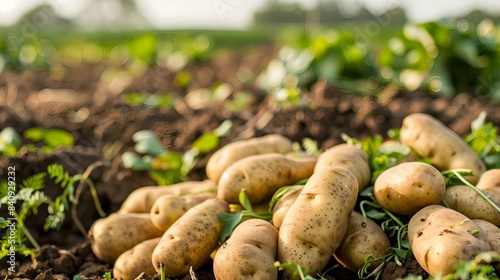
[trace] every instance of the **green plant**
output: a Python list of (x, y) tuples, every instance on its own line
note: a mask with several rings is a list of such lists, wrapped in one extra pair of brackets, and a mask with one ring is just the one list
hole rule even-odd
[[(7, 233), (3, 236), (0, 251), (0, 259), (3, 259), (10, 251), (11, 245), (15, 245), (15, 251), (26, 256), (34, 256), (34, 250), (40, 247), (25, 225), (26, 219), (32, 215), (37, 215), (40, 207), (46, 205), (49, 215), (45, 218), (44, 231), (60, 229), (71, 206), (78, 203), (75, 197), (75, 183), (81, 180), (88, 180), (85, 176), (79, 174), (71, 176), (60, 164), (52, 164), (47, 167), (47, 172), (37, 173), (25, 179), (19, 186), (19, 191), (13, 195), (11, 190), (6, 182), (0, 183), (0, 205), (5, 204), (11, 206), (20, 204), (19, 209), (12, 209), (9, 207), (10, 216), (15, 217), (14, 228), (10, 228), (9, 233), (14, 229), (15, 236), (12, 240)], [(53, 199), (45, 194), (44, 189), (47, 175), (57, 184), (63, 189), (63, 193)], [(4, 218), (0, 218), (0, 228), (5, 229), (12, 226), (11, 221)], [(100, 205), (96, 199), (96, 205), (103, 215)], [(33, 248), (26, 244), (27, 240)]]
[(130, 151), (125, 152), (122, 156), (122, 160), (125, 167), (134, 170), (144, 170), (149, 171), (150, 177), (160, 185), (167, 185), (180, 182), (185, 181), (190, 171), (195, 165), (200, 155), (208, 153), (218, 147), (221, 138), (227, 135), (232, 128), (232, 122), (227, 120), (214, 130), (204, 133), (193, 142), (190, 149), (183, 154), (165, 149), (153, 131), (149, 130), (144, 130), (134, 133), (133, 138), (135, 142), (134, 152)]
[(10, 156), (11, 156), (15, 155), (21, 146), (21, 142), (22, 142), (21, 136), (17, 133), (15, 129), (11, 127), (7, 127), (0, 131), (0, 154), (4, 154)]
[(70, 147), (74, 145), (74, 138), (71, 133), (61, 129), (53, 128), (47, 129), (39, 127), (32, 127), (23, 132), (23, 136), (24, 138), (33, 142), (40, 142), (43, 144), (37, 147), (34, 143), (27, 144), (26, 147), (30, 150), (35, 150), (39, 149), (44, 152), (49, 153), (53, 152), (55, 148), (60, 147)]
[(498, 128), (494, 124), (490, 122), (486, 122), (486, 113), (482, 112), (471, 124), (471, 132), (463, 138), (472, 147), (475, 152), (479, 154), (482, 160), (486, 165), (487, 169), (500, 168), (500, 138), (498, 135)]

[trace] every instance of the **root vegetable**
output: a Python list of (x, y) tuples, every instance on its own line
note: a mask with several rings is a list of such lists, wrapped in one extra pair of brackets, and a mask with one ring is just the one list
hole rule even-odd
[(484, 172), (479, 179), (478, 183), (476, 185), (477, 188), (482, 190), (486, 190), (490, 192), (495, 193), (499, 198), (500, 196), (500, 169), (491, 169)]
[(303, 187), (301, 187), (301, 188), (293, 190), (289, 192), (282, 196), (276, 204), (275, 204), (273, 212), (272, 221), (275, 227), (280, 228), (283, 220), (286, 213), (290, 207), (292, 205), (299, 195)]
[(113, 277), (117, 279), (128, 280), (132, 280), (137, 278), (140, 274), (144, 272), (148, 276), (152, 276), (156, 274), (156, 271), (153, 266), (151, 259), (152, 253), (154, 249), (160, 241), (161, 237), (147, 240), (140, 243), (125, 252), (119, 256), (114, 265), (113, 270)]

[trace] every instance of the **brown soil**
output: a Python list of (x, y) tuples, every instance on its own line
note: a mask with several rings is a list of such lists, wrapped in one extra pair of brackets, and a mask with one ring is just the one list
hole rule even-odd
[[(63, 76), (58, 78), (49, 71), (24, 71), (3, 73), (0, 79), (0, 129), (11, 125), (20, 133), (32, 126), (55, 127), (69, 131), (76, 137), (75, 147), (60, 149), (52, 154), (28, 152), (12, 157), (0, 156), (0, 170), (7, 170), (8, 166), (16, 166), (18, 183), (34, 173), (45, 171), (49, 163), (61, 163), (71, 174), (84, 173), (92, 163), (101, 162), (106, 164), (91, 170), (90, 178), (96, 185), (101, 203), (108, 214), (115, 211), (131, 191), (142, 186), (156, 184), (146, 172), (131, 171), (124, 168), (119, 157), (122, 153), (133, 149), (132, 134), (138, 130), (151, 129), (157, 134), (167, 149), (181, 152), (190, 149), (190, 143), (204, 132), (214, 129), (225, 119), (233, 120), (234, 130), (222, 140), (221, 146), (233, 140), (279, 132), (296, 142), (308, 137), (317, 141), (322, 149), (342, 142), (341, 133), (362, 139), (373, 134), (385, 135), (390, 128), (400, 127), (403, 117), (411, 113), (422, 112), (435, 116), (461, 135), (470, 131), (470, 123), (483, 111), (487, 112), (487, 119), (500, 127), (500, 105), (461, 94), (450, 100), (436, 97), (424, 92), (405, 92), (389, 86), (380, 97), (359, 97), (343, 94), (342, 90), (323, 81), (316, 82), (309, 92), (304, 93), (304, 105), (285, 108), (278, 106), (274, 100), (256, 87), (253, 82), (241, 83), (236, 76), (243, 66), (250, 73), (259, 73), (276, 51), (274, 47), (260, 46), (245, 54), (219, 51), (210, 61), (192, 63), (185, 69), (191, 73), (192, 81), (189, 88), (178, 87), (172, 82), (175, 72), (158, 66), (128, 80), (103, 81), (100, 77), (109, 65), (81, 65), (75, 68), (64, 68)], [(98, 260), (69, 214), (60, 231), (43, 232), (43, 223), (47, 213), (41, 212), (28, 221), (27, 226), (42, 246), (37, 252), (35, 261), (19, 259), (18, 273), (8, 275), (8, 279), (72, 279), (76, 274), (85, 279), (103, 279), (102, 275), (113, 268)], [(204, 104), (194, 109), (184, 98), (187, 93), (195, 89), (208, 87), (218, 82), (229, 83), (233, 97), (242, 90), (252, 92), (250, 100), (243, 110), (236, 112), (224, 110), (221, 103)], [(123, 102), (123, 94), (131, 91), (152, 92), (173, 92), (178, 98), (173, 107), (166, 108), (150, 108), (128, 105)], [(78, 219), (87, 231), (98, 217), (89, 190), (84, 188), (76, 212)], [(381, 279), (395, 279), (411, 273), (426, 276), (416, 262), (409, 260), (400, 266), (390, 262), (385, 268)], [(356, 275), (332, 262), (332, 269), (325, 274), (330, 279), (357, 279)], [(210, 154), (206, 154), (189, 175), (192, 180), (205, 179), (204, 166)], [(61, 192), (60, 187), (47, 179), (45, 192), (54, 198)], [(199, 279), (214, 279), (209, 264), (198, 271)], [(109, 144), (121, 144), (119, 152), (108, 157)], [(6, 277), (5, 262), (1, 262), (0, 280)], [(75, 121), (74, 114), (83, 114), (81, 120)], [(1, 217), (7, 216), (2, 208)]]

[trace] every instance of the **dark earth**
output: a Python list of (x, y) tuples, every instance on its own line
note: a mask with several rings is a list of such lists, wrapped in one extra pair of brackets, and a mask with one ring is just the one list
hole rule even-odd
[[(487, 114), (487, 120), (500, 127), (500, 105), (462, 93), (451, 99), (442, 98), (423, 92), (407, 92), (394, 87), (387, 87), (379, 97), (346, 95), (343, 90), (325, 81), (316, 81), (309, 91), (304, 91), (302, 105), (286, 107), (279, 106), (273, 98), (258, 88), (252, 80), (243, 84), (236, 75), (244, 67), (247, 73), (259, 73), (276, 53), (276, 46), (254, 46), (252, 51), (218, 51), (210, 60), (190, 63), (185, 70), (191, 73), (191, 83), (187, 88), (173, 84), (175, 72), (166, 68), (155, 66), (141, 74), (122, 79), (116, 78), (111, 82), (100, 77), (110, 66), (119, 71), (125, 69), (103, 63), (63, 66), (58, 74), (47, 70), (6, 71), (0, 77), (0, 130), (9, 126), (14, 128), (21, 134), (30, 127), (60, 128), (71, 132), (75, 138), (74, 147), (57, 149), (53, 154), (37, 152), (25, 152), (12, 157), (0, 156), (0, 171), (15, 165), (17, 183), (35, 173), (45, 171), (50, 163), (60, 163), (72, 174), (90, 172), (90, 179), (95, 183), (101, 203), (107, 214), (115, 212), (129, 193), (139, 187), (155, 184), (147, 172), (131, 171), (122, 166), (120, 154), (133, 149), (132, 133), (146, 129), (153, 130), (167, 149), (182, 152), (189, 150), (191, 143), (204, 132), (211, 131), (226, 119), (233, 120), (234, 127), (228, 136), (221, 139), (221, 145), (239, 139), (275, 133), (279, 133), (299, 142), (306, 137), (313, 139), (324, 149), (343, 142), (341, 133), (361, 139), (377, 134), (386, 136), (389, 129), (401, 126), (402, 119), (410, 113), (424, 112), (437, 118), (461, 135), (470, 131), (470, 123), (484, 110)], [(47, 213), (42, 210), (27, 221), (27, 226), (41, 245), (34, 260), (18, 257), (18, 273), (7, 274), (5, 261), (1, 263), (0, 279), (72, 279), (76, 274), (85, 279), (102, 279), (105, 272), (112, 271), (112, 266), (98, 260), (93, 254), (83, 232), (76, 225), (76, 221), (69, 215), (60, 231), (43, 232), (43, 224)], [(242, 91), (252, 93), (247, 105), (240, 111), (234, 112), (224, 109), (223, 102), (212, 102), (193, 106), (192, 100), (183, 97), (193, 90), (209, 87), (219, 82), (230, 84), (229, 101)], [(130, 105), (124, 102), (123, 95), (130, 92), (170, 92), (176, 97), (175, 104), (167, 108), (150, 108)], [(76, 216), (86, 231), (99, 218), (88, 188), (83, 188), (76, 211)], [(391, 262), (384, 267), (381, 279), (396, 279), (412, 274), (427, 276), (415, 261), (409, 259), (400, 266)], [(329, 279), (357, 279), (357, 275), (344, 269), (333, 260), (325, 277)], [(188, 176), (192, 180), (205, 179), (204, 165), (211, 154), (205, 154)], [(209, 263), (196, 272), (199, 279), (214, 279)], [(62, 189), (47, 179), (45, 191), (49, 196), (57, 196)], [(159, 279), (159, 277), (144, 277), (140, 279)], [(109, 149), (114, 142), (117, 149)]]

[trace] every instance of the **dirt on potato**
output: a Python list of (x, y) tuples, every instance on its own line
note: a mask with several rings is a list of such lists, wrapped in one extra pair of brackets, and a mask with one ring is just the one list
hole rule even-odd
[[(470, 123), (484, 110), (488, 120), (500, 127), (500, 106), (462, 93), (451, 99), (440, 98), (425, 92), (407, 92), (388, 86), (379, 97), (346, 95), (342, 89), (325, 81), (315, 82), (309, 91), (304, 92), (304, 104), (288, 107), (280, 106), (273, 97), (258, 88), (254, 83), (255, 75), (248, 83), (238, 80), (238, 70), (245, 69), (246, 73), (259, 73), (276, 54), (276, 46), (256, 46), (250, 53), (228, 52), (217, 52), (211, 60), (188, 64), (185, 70), (191, 74), (190, 86), (181, 87), (173, 82), (175, 72), (157, 65), (137, 76), (103, 81), (102, 76), (108, 66), (100, 64), (87, 64), (74, 67), (63, 67), (59, 72), (26, 70), (3, 72), (0, 77), (0, 129), (12, 127), (21, 134), (30, 127), (60, 128), (71, 132), (75, 139), (75, 146), (58, 149), (52, 154), (37, 152), (24, 152), (12, 157), (0, 156), (0, 170), (6, 170), (10, 166), (16, 167), (16, 180), (20, 182), (34, 173), (45, 171), (50, 163), (61, 163), (70, 174), (90, 172), (89, 178), (94, 182), (104, 211), (109, 214), (117, 210), (128, 194), (139, 187), (156, 184), (146, 171), (131, 171), (123, 166), (120, 155), (127, 151), (132, 151), (134, 146), (132, 136), (136, 131), (148, 129), (153, 130), (168, 150), (183, 152), (189, 150), (193, 141), (203, 133), (215, 129), (223, 120), (230, 119), (234, 126), (229, 135), (221, 139), (221, 146), (234, 140), (274, 133), (279, 133), (296, 142), (308, 137), (314, 140), (324, 149), (343, 142), (341, 133), (361, 139), (376, 134), (386, 135), (389, 129), (401, 126), (402, 119), (410, 113), (420, 112), (432, 115), (461, 135), (470, 131)], [(61, 230), (45, 232), (43, 226), (47, 212), (42, 210), (28, 220), (26, 225), (41, 245), (34, 260), (18, 257), (18, 272), (8, 275), (8, 279), (72, 279), (76, 274), (85, 279), (102, 279), (105, 272), (112, 271), (112, 266), (97, 259), (92, 252), (83, 232), (77, 227), (71, 215), (67, 216)], [(222, 83), (227, 84), (229, 94), (225, 102), (235, 101), (242, 92), (250, 93), (244, 106), (236, 111), (227, 110), (223, 102), (196, 102), (190, 93)], [(131, 105), (123, 98), (129, 92), (156, 93), (169, 93), (177, 99), (171, 106), (161, 108)], [(81, 194), (75, 217), (86, 231), (99, 216), (88, 188), (84, 188)], [(389, 263), (383, 269), (382, 279), (387, 280), (414, 274), (426, 276), (422, 268), (412, 259), (400, 265)], [(325, 275), (327, 279), (357, 279), (356, 275), (332, 261)], [(204, 167), (211, 153), (202, 156), (188, 176), (193, 180), (206, 179)], [(48, 179), (44, 187), (47, 195), (54, 197), (60, 194), (62, 188)], [(199, 279), (215, 279), (209, 263), (196, 272)], [(0, 279), (7, 277), (6, 262), (0, 262)], [(102, 163), (88, 171), (92, 163)], [(0, 213), (3, 218), (7, 213)]]

